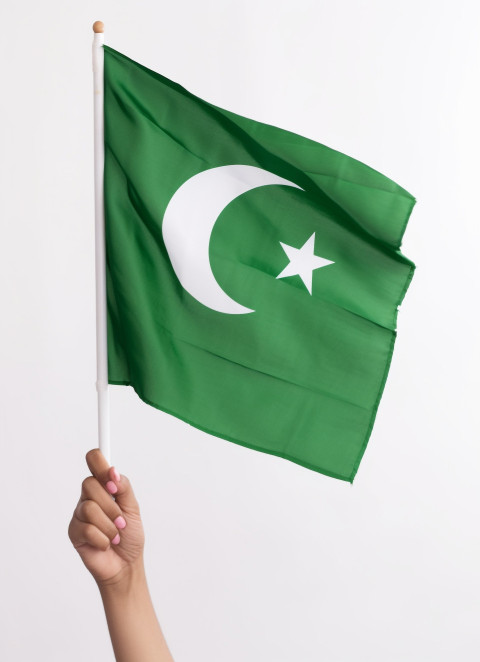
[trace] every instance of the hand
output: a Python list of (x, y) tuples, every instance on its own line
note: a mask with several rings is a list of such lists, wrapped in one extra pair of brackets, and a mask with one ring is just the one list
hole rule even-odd
[(80, 497), (69, 526), (68, 533), (70, 539), (85, 565), (100, 586), (114, 584), (123, 580), (139, 565), (143, 563), (144, 534), (138, 505), (129, 481), (124, 475), (120, 476), (114, 467), (109, 467), (108, 463), (99, 449), (93, 449), (86, 454), (86, 461), (92, 474), (83, 481)]

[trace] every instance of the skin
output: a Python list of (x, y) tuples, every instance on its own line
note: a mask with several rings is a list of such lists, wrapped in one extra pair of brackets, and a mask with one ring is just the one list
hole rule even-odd
[(92, 475), (83, 480), (80, 498), (73, 514), (68, 531), (70, 540), (98, 585), (104, 607), (116, 662), (173, 662), (152, 605), (146, 579), (143, 559), (144, 533), (138, 504), (128, 478), (118, 473), (115, 468), (110, 466), (98, 448), (87, 452), (86, 461)]

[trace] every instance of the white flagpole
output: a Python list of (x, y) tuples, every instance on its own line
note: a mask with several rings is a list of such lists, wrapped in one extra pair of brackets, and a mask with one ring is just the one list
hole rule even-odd
[(94, 171), (95, 193), (95, 261), (96, 283), (96, 341), (97, 363), (97, 380), (96, 384), (98, 400), (98, 439), (100, 448), (110, 465), (110, 422), (108, 376), (107, 327), (106, 272), (104, 209), (104, 191), (103, 187), (104, 175), (104, 56), (103, 48), (104, 38), (104, 24), (100, 21), (96, 21), (93, 25), (94, 35), (92, 53), (94, 91)]

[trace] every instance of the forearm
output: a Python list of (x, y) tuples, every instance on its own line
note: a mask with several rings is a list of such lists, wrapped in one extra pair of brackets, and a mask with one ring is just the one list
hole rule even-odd
[(128, 575), (117, 582), (99, 585), (100, 590), (115, 656), (117, 662), (173, 662), (153, 608), (145, 576), (143, 560), (131, 570)]

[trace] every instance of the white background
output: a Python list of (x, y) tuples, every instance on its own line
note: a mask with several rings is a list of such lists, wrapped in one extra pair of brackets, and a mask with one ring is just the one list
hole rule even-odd
[(0, 657), (7, 662), (113, 660), (98, 590), (67, 539), (67, 528), (86, 469), (83, 454), (96, 444), (91, 23), (100, 18), (107, 24), (106, 43), (219, 106), (306, 135), (365, 162), (397, 181), (418, 198), (402, 249), (419, 266), (399, 316), (397, 347), (373, 434), (353, 487), (276, 458), (209, 436), (142, 403), (128, 387), (112, 387), (114, 463), (131, 478), (141, 504), (147, 535), (146, 561), (151, 590), (164, 632), (177, 662), (474, 662), (480, 653), (480, 543), (478, 399), (479, 393), (478, 307), (480, 54), (478, 2), (454, 0), (310, 0), (225, 0), (34, 2), (6, 3), (2, 11), (1, 196), (1, 474)]

